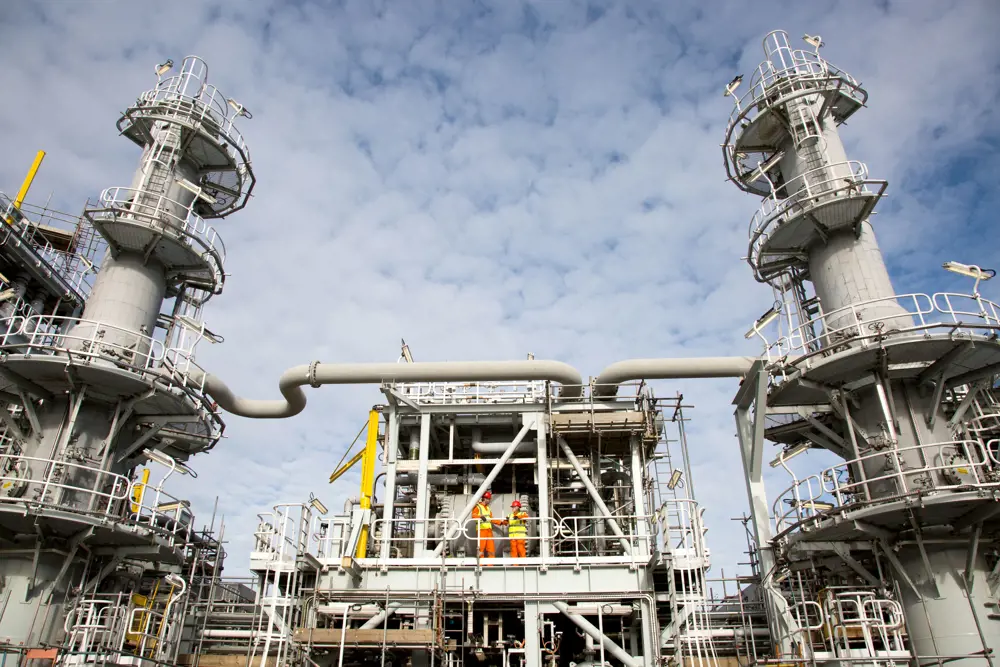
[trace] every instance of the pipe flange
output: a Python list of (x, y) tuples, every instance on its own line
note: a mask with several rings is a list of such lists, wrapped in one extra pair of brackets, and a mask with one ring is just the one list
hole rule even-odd
[(319, 388), (321, 385), (316, 378), (317, 369), (320, 362), (318, 361), (314, 361), (309, 364), (307, 376), (308, 382), (311, 387), (315, 388)]

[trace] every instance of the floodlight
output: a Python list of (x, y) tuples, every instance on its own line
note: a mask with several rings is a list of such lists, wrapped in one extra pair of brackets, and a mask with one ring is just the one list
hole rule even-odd
[(1, 291), (0, 293), (0, 303), (4, 302), (8, 300), (17, 296), (15, 289), (11, 288)]
[(190, 192), (200, 199), (208, 203), (213, 205), (218, 203), (216, 199), (207, 194), (201, 187), (185, 179), (180, 179), (176, 181), (179, 186)]
[(529, 352), (528, 354), (527, 352), (527, 360), (529, 360), (530, 361), (535, 359), (535, 357), (533, 353)]
[(755, 335), (759, 335), (760, 329), (775, 320), (781, 312), (782, 304), (776, 301), (773, 306), (755, 321), (752, 328), (745, 333), (745, 338), (749, 339)]
[(183, 474), (196, 477), (195, 472), (185, 465), (180, 463), (162, 451), (154, 449), (145, 449), (142, 453), (148, 459), (158, 463)]
[(155, 71), (156, 75), (159, 77), (163, 75), (173, 67), (174, 63), (171, 59), (167, 59), (165, 62), (156, 66)]
[(996, 271), (991, 269), (984, 269), (978, 266), (964, 264), (957, 262), (950, 261), (945, 263), (941, 266), (947, 270), (954, 273), (974, 278), (978, 280), (988, 280), (996, 275)]
[(833, 503), (810, 500), (810, 501), (801, 501), (798, 506), (805, 509), (810, 509), (819, 512), (832, 510), (836, 507)]
[(803, 442), (790, 448), (785, 449), (773, 460), (769, 463), (770, 467), (775, 468), (802, 453), (812, 448), (812, 444), (809, 442)]
[(183, 578), (179, 575), (175, 573), (167, 573), (164, 578), (171, 586), (178, 587), (186, 587), (186, 583)]
[(743, 79), (743, 74), (735, 76), (730, 83), (726, 85), (724, 93), (724, 97), (733, 96), (736, 90), (740, 85)]
[(808, 44), (814, 47), (817, 51), (826, 44), (822, 40), (821, 36), (817, 35), (813, 36), (814, 35), (805, 34), (802, 39)]
[(984, 269), (975, 265), (968, 265), (957, 262), (944, 262), (943, 268), (954, 273), (974, 278), (975, 282), (973, 288), (973, 297), (979, 298), (978, 286), (981, 281), (989, 280), (996, 275), (996, 271), (992, 269)]
[(680, 486), (683, 488), (682, 482), (683, 474), (682, 470), (674, 470), (671, 475), (666, 485), (668, 489), (673, 490)]
[(243, 116), (249, 119), (252, 119), (252, 114), (241, 104), (237, 102), (232, 98), (228, 98), (227, 102), (235, 111), (237, 116)]
[(403, 359), (408, 363), (413, 363), (412, 355), (409, 348), (404, 339), (401, 339), (401, 354)]
[(310, 492), (309, 501), (309, 505), (321, 514), (325, 516), (328, 512), (328, 508), (317, 498)]

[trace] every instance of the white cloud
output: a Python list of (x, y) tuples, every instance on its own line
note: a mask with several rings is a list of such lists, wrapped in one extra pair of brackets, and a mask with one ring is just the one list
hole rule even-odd
[[(209, 61), (213, 82), (256, 115), (243, 124), (259, 183), (247, 210), (218, 224), (229, 251), (227, 291), (209, 305), (207, 320), (228, 342), (204, 350), (200, 361), (246, 396), (274, 396), (280, 371), (306, 361), (382, 361), (394, 359), (402, 335), (420, 359), (559, 358), (592, 375), (618, 358), (756, 352), (741, 334), (772, 299), (739, 259), (746, 251), (746, 226), (758, 203), (724, 181), (719, 145), (731, 103), (721, 97), (722, 86), (737, 72), (749, 73), (761, 58), (759, 40), (774, 27), (824, 35), (827, 57), (866, 83), (872, 99), (843, 132), (851, 158), (868, 161), (873, 176), (889, 179), (892, 195), (875, 221), (900, 292), (962, 283), (934, 268), (946, 259), (991, 262), (973, 240), (985, 234), (996, 204), (998, 60), (996, 4), (988, 2), (918, 2), (820, 7), (792, 2), (761, 9), (737, 0), (702, 10), (659, 11), (660, 3), (435, 3), (425, 2), (170, 3), (168, 11), (122, 2), (16, 3), (0, 27), (9, 65), (0, 69), (7, 102), (0, 109), (0, 185), (14, 190), (35, 149), (50, 151), (33, 194), (71, 211), (105, 187), (126, 184), (139, 155), (114, 133), (116, 115), (152, 82), (153, 64), (194, 51)], [(286, 422), (252, 422), (230, 416), (226, 440), (210, 455), (193, 461), (202, 477), (186, 488), (205, 517), (216, 493), (228, 518), (234, 567), (243, 564), (254, 513), (314, 490), (336, 507), (334, 496), (354, 493), (355, 477), (330, 490), (325, 477), (380, 395), (374, 388), (332, 387), (310, 392), (306, 413)], [(745, 507), (730, 404), (734, 383), (685, 381), (660, 387), (663, 394), (679, 390), (697, 406), (690, 432), (699, 498), (708, 508), (713, 552), (729, 571), (743, 545), (741, 529), (727, 521)]]

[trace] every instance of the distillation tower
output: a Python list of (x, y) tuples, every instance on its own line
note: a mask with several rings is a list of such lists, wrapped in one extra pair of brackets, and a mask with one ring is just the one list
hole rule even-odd
[(203, 377), (193, 358), (201, 339), (218, 340), (203, 324), (203, 306), (223, 289), (225, 248), (209, 220), (224, 217), (244, 207), (254, 183), (248, 151), (235, 122), (247, 112), (208, 82), (206, 64), (197, 57), (187, 57), (176, 71), (170, 61), (156, 67), (157, 83), (126, 110), (118, 122), (118, 131), (143, 149), (140, 162), (129, 186), (108, 188), (76, 219), (23, 203), (23, 192), (13, 201), (4, 198), (2, 329), (0, 333), (0, 392), (4, 401), (0, 450), (0, 648), (4, 660), (35, 659), (130, 664), (174, 661), (180, 636), (180, 618), (197, 593), (192, 587), (196, 570), (210, 571), (221, 554), (218, 541), (195, 531), (188, 503), (170, 496), (151, 476), (191, 473), (183, 461), (214, 447), (224, 425), (195, 377)]
[[(744, 94), (738, 77), (725, 90), (735, 101), (723, 147), (727, 175), (740, 189), (763, 198), (750, 223), (748, 261), (756, 279), (774, 288), (775, 304), (746, 335), (764, 340), (766, 353), (745, 380), (736, 400), (738, 424), (771, 631), (781, 659), (825, 661), (899, 660), (904, 635), (918, 664), (993, 664), (1000, 646), (996, 596), (1000, 414), (993, 384), (1000, 365), (998, 306), (980, 297), (977, 286), (993, 272), (950, 261), (944, 268), (969, 276), (971, 293), (896, 294), (871, 227), (871, 216), (887, 185), (870, 177), (864, 164), (847, 158), (838, 127), (866, 105), (867, 93), (855, 79), (820, 56), (821, 38), (805, 36), (809, 48), (793, 48), (779, 30), (764, 38), (764, 60), (755, 71)], [(790, 485), (769, 506), (762, 480), (763, 440), (783, 446), (770, 465), (791, 475)], [(831, 636), (829, 620), (849, 618), (855, 629)]]

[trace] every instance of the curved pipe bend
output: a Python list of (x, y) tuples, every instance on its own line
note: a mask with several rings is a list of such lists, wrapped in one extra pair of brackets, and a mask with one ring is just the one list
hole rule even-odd
[[(564, 385), (563, 395), (580, 396), (582, 379), (578, 370), (562, 362), (532, 360), (528, 361), (383, 363), (351, 364), (325, 364), (317, 362), (290, 368), (281, 375), (278, 385), (284, 400), (268, 400), (248, 399), (236, 396), (219, 377), (207, 373), (203, 376), (205, 392), (211, 396), (221, 408), (235, 415), (252, 418), (286, 418), (300, 413), (306, 407), (307, 398), (301, 387), (307, 384), (316, 387), (328, 384), (380, 384), (389, 382), (476, 381), (509, 381), (550, 380)], [(199, 383), (203, 377), (192, 377), (193, 382)]]
[(758, 358), (733, 356), (730, 357), (701, 357), (683, 358), (637, 359), (621, 361), (608, 366), (596, 378), (594, 392), (595, 396), (612, 396), (616, 394), (618, 384), (627, 381), (643, 379), (667, 379), (744, 377)]

